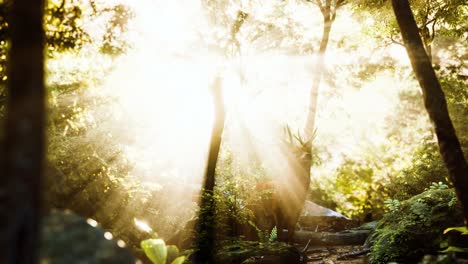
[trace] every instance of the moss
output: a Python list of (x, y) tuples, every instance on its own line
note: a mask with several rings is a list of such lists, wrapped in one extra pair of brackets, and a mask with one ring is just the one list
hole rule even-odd
[(305, 258), (303, 258), (298, 250), (294, 247), (284, 243), (276, 242), (263, 243), (254, 241), (231, 240), (227, 240), (221, 246), (216, 255), (216, 263), (224, 263), (228, 264), (241, 263), (286, 263), (290, 264), (299, 263), (305, 263)]
[(428, 190), (401, 203), (400, 210), (387, 214), (379, 222), (375, 230), (366, 241), (365, 245), (371, 249), (369, 256), (370, 263), (403, 262), (403, 263), (412, 262), (419, 260), (426, 254), (436, 253), (440, 248), (440, 244), (443, 238), (442, 231), (448, 227), (462, 225), (463, 223), (463, 217), (460, 205), (454, 201), (456, 196), (453, 190), (448, 189), (444, 190)]

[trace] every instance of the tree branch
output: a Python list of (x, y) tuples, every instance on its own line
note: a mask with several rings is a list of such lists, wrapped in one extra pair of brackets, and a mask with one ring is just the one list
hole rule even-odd
[(391, 43), (403, 46), (404, 47), (405, 47), (404, 43), (402, 43), (394, 39), (394, 35), (392, 34), (390, 34)]

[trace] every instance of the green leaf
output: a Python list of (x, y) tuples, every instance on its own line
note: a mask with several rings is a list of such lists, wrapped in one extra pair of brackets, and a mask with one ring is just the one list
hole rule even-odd
[(180, 264), (184, 263), (186, 257), (185, 256), (181, 256), (177, 258), (170, 264)]
[(148, 258), (155, 264), (166, 264), (167, 254), (167, 248), (163, 239), (148, 239), (141, 242), (141, 246), (145, 253)]
[(275, 226), (272, 230), (269, 237), (269, 241), (272, 242), (277, 241), (278, 236), (277, 235), (277, 227)]
[(179, 250), (177, 246), (173, 245), (168, 245), (167, 248), (167, 263), (170, 263), (174, 261), (179, 255)]
[(460, 232), (463, 235), (468, 235), (468, 228), (464, 226), (460, 227), (451, 227), (444, 230), (443, 234), (447, 234), (449, 232), (453, 230), (454, 231)]
[(468, 248), (463, 248), (454, 246), (450, 246), (446, 249), (438, 252), (444, 253), (455, 252), (464, 253), (468, 253)]

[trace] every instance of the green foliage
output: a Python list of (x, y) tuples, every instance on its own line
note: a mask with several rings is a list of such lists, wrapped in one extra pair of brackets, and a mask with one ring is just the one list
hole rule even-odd
[(437, 253), (440, 244), (443, 240), (442, 231), (451, 226), (463, 223), (463, 216), (460, 205), (454, 206), (448, 205), (456, 196), (453, 190), (449, 189), (432, 189), (424, 192), (400, 203), (400, 209), (394, 213), (386, 214), (382, 220), (380, 220), (375, 230), (367, 240), (364, 246), (371, 247), (371, 252), (369, 258), (370, 263), (386, 263), (394, 261), (398, 262), (411, 263), (420, 259), (423, 255)]
[(468, 253), (468, 248), (464, 248), (453, 246), (449, 246), (449, 247), (445, 249), (440, 251), (442, 253), (458, 252), (459, 253)]
[(178, 257), (171, 262), (171, 264), (180, 264), (185, 263), (186, 258), (185, 256), (182, 256)]
[(245, 241), (235, 239), (237, 240), (228, 240), (221, 244), (216, 254), (216, 263), (224, 263), (228, 264), (241, 263), (258, 263), (259, 260), (273, 257), (272, 263), (301, 263), (301, 256), (297, 248), (291, 245), (279, 242), (271, 242)]
[[(450, 35), (450, 36), (463, 39), (463, 32), (466, 32), (466, 23), (461, 22), (466, 20), (468, 13), (466, 10), (466, 1), (460, 0), (449, 1), (435, 0), (428, 1), (422, 0), (411, 0), (410, 2), (415, 19), (420, 30), (421, 37), (426, 44), (431, 44), (437, 37)], [(379, 39), (388, 43), (399, 42), (401, 43), (399, 33), (397, 29), (396, 21), (393, 17), (390, 1), (386, 0), (365, 1), (359, 0), (352, 3), (355, 10), (364, 13), (363, 10), (368, 10), (371, 15), (375, 18), (375, 22), (369, 32)]]
[(385, 203), (386, 208), (392, 213), (398, 212), (400, 209), (401, 202), (399, 200), (395, 199), (387, 199), (389, 200), (385, 200), (384, 205)]
[(272, 242), (276, 241), (278, 240), (278, 236), (277, 231), (278, 233), (277, 228), (277, 226), (275, 226), (271, 231), (269, 238), (269, 241)]
[(174, 263), (172, 262), (178, 258), (180, 253), (178, 247), (174, 245), (169, 245), (165, 248), (167, 248), (167, 262), (170, 263)]
[(442, 190), (447, 189), (450, 187), (446, 184), (441, 182), (435, 182), (431, 183), (430, 187), (425, 189), (426, 190)]
[(278, 241), (277, 228), (275, 225), (272, 229), (270, 233), (269, 230), (262, 230), (252, 221), (248, 221), (248, 224), (252, 227), (254, 228), (257, 233), (258, 241), (265, 243)]
[[(48, 39), (48, 59), (46, 64), (47, 76), (48, 108), (47, 133), (47, 162), (45, 176), (44, 197), (48, 206), (58, 208), (68, 208), (81, 215), (94, 218), (117, 237), (123, 240), (137, 254), (142, 253), (138, 250), (141, 241), (151, 235), (137, 229), (132, 222), (132, 218), (148, 219), (151, 225), (157, 226), (159, 233), (165, 236), (173, 233), (181, 222), (193, 214), (191, 201), (173, 201), (168, 198), (176, 187), (168, 185), (148, 184), (144, 185), (131, 174), (134, 165), (126, 157), (121, 143), (129, 138), (123, 138), (121, 134), (109, 132), (109, 122), (115, 122), (115, 111), (109, 108), (115, 100), (112, 94), (103, 95), (98, 91), (112, 67), (111, 60), (116, 60), (99, 51), (100, 36), (93, 36), (82, 28), (83, 20), (90, 22), (96, 19), (106, 22), (106, 16), (114, 14), (113, 5), (96, 6), (95, 11), (84, 2), (64, 1), (64, 5), (51, 1), (46, 12), (46, 31)], [(3, 84), (0, 82), (0, 123), (2, 118), (6, 96)], [(171, 214), (172, 207), (179, 207), (177, 217)], [(8, 37), (6, 28), (0, 28), (1, 36)], [(64, 18), (64, 23), (58, 24), (57, 19)], [(0, 12), (6, 12), (2, 5), (0, 3)], [(0, 49), (0, 60), (4, 57), (4, 53)], [(0, 45), (5, 45), (9, 42), (1, 40)], [(0, 128), (0, 140), (4, 131)]]
[(83, 44), (89, 42), (89, 34), (82, 28), (83, 10), (85, 6), (71, 2), (63, 1), (50, 1), (45, 11), (44, 20), (46, 39), (49, 51), (62, 51), (76, 49), (82, 47)]
[(381, 169), (380, 165), (371, 159), (366, 159), (356, 160), (350, 157), (346, 157), (340, 166), (336, 171), (333, 178), (330, 178), (331, 189), (327, 189), (329, 197), (333, 198), (337, 210), (350, 217), (363, 220), (369, 214), (373, 214), (376, 216), (383, 214), (384, 210), (384, 201), (387, 197), (383, 191), (383, 183), (381, 178), (376, 177), (377, 173), (381, 173)]
[(443, 190), (432, 189), (424, 192), (408, 200), (401, 202), (399, 212), (392, 214), (386, 214), (383, 219), (379, 222), (376, 229), (367, 240), (365, 245), (372, 250), (369, 256), (370, 263), (385, 263), (393, 261), (402, 262), (411, 262), (414, 260), (418, 260), (425, 254), (435, 254), (439, 249), (439, 245), (444, 239), (441, 232), (451, 225), (463, 223), (463, 217), (460, 205), (454, 207), (449, 204), (456, 196), (453, 190), (449, 189), (441, 189)]
[(164, 240), (160, 239), (149, 239), (141, 242), (141, 246), (145, 253), (151, 261), (155, 264), (164, 264), (166, 263), (167, 255), (167, 249)]
[(466, 89), (466, 77), (463, 77), (462, 71), (463, 63), (462, 54), (465, 48), (460, 48), (455, 45), (448, 48), (452, 63), (442, 64), (438, 72), (440, 77), (440, 82), (446, 96), (449, 112), (453, 123), (457, 133), (457, 135), (466, 158), (468, 158), (468, 119), (465, 117), (468, 116), (468, 89)]
[(391, 196), (400, 199), (407, 199), (412, 196), (422, 192), (428, 188), (434, 189), (441, 188), (445, 188), (450, 186), (448, 179), (448, 173), (440, 155), (438, 147), (436, 143), (426, 139), (416, 150), (414, 153), (409, 166), (400, 171), (388, 187)]
[[(44, 14), (44, 25), (47, 48), (46, 53), (50, 58), (54, 57), (60, 53), (67, 52), (75, 52), (79, 50), (86, 44), (92, 44), (95, 46), (101, 47), (101, 51), (106, 54), (119, 55), (127, 50), (129, 44), (123, 40), (124, 33), (126, 32), (128, 23), (133, 16), (133, 12), (126, 6), (121, 4), (117, 5), (112, 5), (96, 6), (93, 1), (82, 1), (50, 0), (46, 6)], [(10, 1), (2, 1), (0, 4), (0, 107), (5, 96), (4, 87), (6, 79), (6, 56), (9, 44), (9, 28), (6, 20), (10, 5)], [(111, 13), (110, 18), (105, 23), (107, 30), (97, 43), (96, 36), (91, 36), (91, 34), (85, 30), (84, 21), (91, 21), (97, 18), (102, 18), (108, 16), (106, 13)]]
[(452, 227), (445, 229), (443, 233), (446, 234), (451, 231), (456, 231), (463, 235), (468, 235), (468, 228), (466, 226), (462, 226), (460, 227)]
[(443, 231), (443, 234), (447, 236), (447, 240), (442, 242), (441, 244), (441, 248), (445, 248), (439, 252), (444, 253), (468, 253), (467, 240), (465, 236), (468, 235), (468, 228), (465, 226), (460, 226), (458, 227), (452, 227), (448, 228)]
[(114, 7), (105, 9), (106, 12), (111, 13), (111, 17), (109, 21), (106, 25), (106, 33), (102, 37), (102, 44), (100, 50), (102, 52), (105, 54), (114, 55), (119, 55), (125, 53), (129, 47), (130, 43), (122, 38), (122, 35), (124, 35), (128, 29), (128, 23), (130, 19), (134, 17), (134, 14), (130, 8), (122, 4), (119, 4)]
[(177, 247), (172, 245), (167, 247), (163, 239), (148, 239), (141, 242), (141, 247), (144, 251), (147, 257), (155, 264), (182, 264), (185, 260), (185, 256), (179, 256), (179, 251)]
[(254, 218), (253, 212), (249, 209), (249, 205), (258, 201), (261, 197), (254, 192), (255, 183), (256, 179), (260, 179), (266, 177), (266, 172), (262, 167), (254, 162), (250, 163), (247, 167), (242, 167), (240, 161), (234, 158), (228, 147), (223, 145), (217, 167), (216, 171), (217, 175), (217, 184), (215, 188), (216, 214), (216, 221), (219, 230), (217, 235), (224, 236), (233, 237), (245, 232), (245, 229), (255, 229), (251, 224)]
[(268, 233), (266, 231), (262, 230), (252, 221), (248, 221), (248, 224), (254, 228), (257, 233), (258, 239), (260, 241), (265, 242), (269, 240), (268, 235)]
[[(151, 235), (139, 233), (127, 222), (135, 216), (147, 219), (160, 228), (158, 232), (168, 236), (192, 213), (193, 205), (168, 198), (178, 187), (167, 184), (143, 185), (131, 176), (132, 164), (126, 159), (120, 144), (126, 140), (98, 129), (106, 126), (105, 120), (113, 118), (110, 110), (103, 107), (112, 100), (112, 96), (90, 96), (103, 80), (109, 68), (103, 69), (102, 58), (124, 53), (132, 45), (122, 38), (128, 27), (128, 23), (133, 16), (132, 10), (123, 5), (93, 5), (93, 1), (54, 1), (49, 1), (45, 15), (45, 27), (47, 40), (49, 105), (47, 174), (45, 196), (47, 203), (54, 207), (71, 208), (83, 215), (93, 216), (134, 248), (138, 246), (143, 237)], [(325, 206), (339, 211), (353, 218), (362, 219), (369, 215), (378, 219), (388, 208), (394, 215), (405, 206), (400, 201), (425, 191), (444, 191), (451, 186), (447, 179), (447, 172), (440, 156), (421, 101), (421, 94), (414, 90), (402, 92), (394, 116), (387, 118), (389, 140), (342, 158), (340, 166), (325, 179), (315, 179), (312, 183), (312, 195), (314, 200)], [(255, 183), (268, 179), (267, 170), (259, 161), (240, 162), (228, 152), (229, 146), (224, 146), (217, 169), (218, 179), (215, 192), (217, 235), (221, 238), (234, 237), (244, 232), (240, 229), (246, 226), (252, 228), (262, 242), (254, 245), (268, 248), (277, 238), (277, 228), (262, 230), (255, 224), (251, 207), (272, 193), (267, 191), (260, 193), (254, 192)], [(466, 31), (466, 8), (458, 1), (412, 1), (415, 6), (424, 7), (431, 4), (429, 17), (437, 18), (434, 22), (439, 35), (433, 41), (434, 48), (447, 56), (433, 57), (446, 96), (451, 116), (465, 153), (468, 154), (468, 92), (463, 71), (466, 47), (455, 43)], [(271, 12), (263, 17), (255, 15), (255, 8), (246, 7), (251, 14), (239, 34), (241, 40), (255, 44), (268, 43), (258, 49), (285, 48), (292, 54), (309, 54), (316, 49), (317, 38), (307, 33), (316, 29), (299, 23), (286, 7), (287, 2), (272, 4)], [(362, 81), (372, 79), (378, 72), (389, 71), (405, 80), (409, 78), (407, 67), (398, 66), (394, 59), (387, 57), (376, 57), (373, 53), (361, 63), (362, 58), (327, 74), (339, 79), (344, 71), (350, 71), (355, 78), (345, 84), (360, 87)], [(8, 25), (5, 19), (8, 10), (7, 1), (0, 1), (0, 122), (5, 108), (6, 55), (8, 48)], [(213, 30), (215, 41), (229, 39), (229, 26), (233, 23), (228, 8), (238, 8), (237, 4), (226, 1), (203, 0), (209, 13), (225, 31)], [(398, 34), (392, 14), (381, 9), (365, 15), (375, 14), (373, 23), (366, 30), (380, 42)], [(179, 253), (177, 247), (147, 242), (144, 247), (153, 252), (156, 260), (166, 251), (166, 262), (183, 262), (183, 258), (175, 258)], [(104, 34), (96, 36), (84, 29), (84, 22), (103, 17)], [(418, 219), (427, 217), (431, 211), (424, 204), (425, 198), (414, 204), (415, 216), (408, 223), (420, 223)], [(336, 45), (343, 50), (354, 51), (365, 42), (358, 37), (356, 42), (342, 38)], [(320, 166), (327, 146), (317, 146), (310, 153), (313, 165)], [(386, 239), (404, 244), (404, 233), (389, 229)], [(92, 67), (87, 68), (78, 64), (67, 70), (62, 65), (73, 65), (74, 59), (79, 60), (89, 56)], [(359, 1), (374, 8), (380, 8), (389, 1)], [(417, 8), (418, 23), (423, 26), (425, 8)], [(457, 201), (453, 196), (448, 202), (448, 210), (456, 209)], [(291, 138), (309, 148), (305, 141), (289, 132)], [(172, 216), (169, 207), (176, 207), (181, 216)], [(335, 85), (339, 86), (336, 81), (325, 80)], [(426, 137), (419, 145), (421, 135)], [(86, 50), (94, 46), (94, 51)]]

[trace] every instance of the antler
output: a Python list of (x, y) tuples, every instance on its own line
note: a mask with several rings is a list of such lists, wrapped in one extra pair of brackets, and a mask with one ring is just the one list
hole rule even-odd
[(293, 133), (289, 125), (285, 125), (284, 130), (287, 137), (287, 139), (283, 141), (289, 145), (293, 144), (294, 145), (298, 146), (305, 151), (309, 153), (311, 152), (312, 142), (315, 140), (317, 132), (317, 128), (316, 130), (315, 128), (310, 138), (306, 139), (301, 133), (298, 128), (297, 133)]

